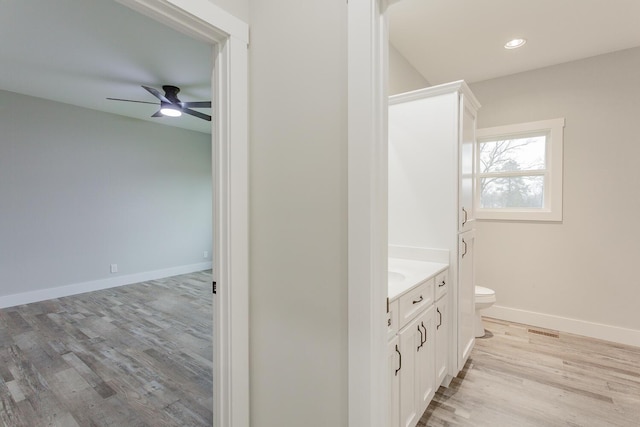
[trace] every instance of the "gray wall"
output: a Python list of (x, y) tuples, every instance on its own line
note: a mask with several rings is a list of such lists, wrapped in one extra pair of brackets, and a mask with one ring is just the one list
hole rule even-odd
[(346, 427), (348, 402), (347, 275), (347, 6), (345, 2), (318, 0), (252, 0), (250, 4), (251, 37), (250, 56), (250, 173), (251, 177), (250, 214), (250, 272), (251, 423), (253, 427), (314, 426)]
[(249, 0), (208, 0), (212, 3), (228, 12), (246, 23), (250, 22), (249, 21)]
[(429, 82), (422, 76), (392, 44), (389, 44), (389, 74), (388, 78), (389, 88), (389, 94), (393, 95), (423, 88), (430, 86)]
[(120, 276), (204, 262), (203, 251), (212, 252), (212, 200), (210, 135), (150, 123), (8, 92), (0, 92), (0, 296), (114, 277), (109, 271), (109, 264), (117, 262)]
[(640, 300), (640, 283), (635, 268), (640, 254), (635, 216), (640, 210), (640, 199), (638, 195), (638, 160), (640, 156), (640, 138), (637, 130), (640, 113), (640, 48), (636, 48), (474, 84), (470, 86), (482, 105), (479, 114), (479, 128), (562, 117), (567, 118), (564, 133), (564, 220), (560, 223), (500, 222), (480, 221), (477, 226), (477, 283), (496, 289), (499, 306), (597, 323), (640, 331), (638, 304)]

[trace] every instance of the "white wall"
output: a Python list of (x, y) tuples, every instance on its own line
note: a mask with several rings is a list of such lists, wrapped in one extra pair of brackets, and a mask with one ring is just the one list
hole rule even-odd
[[(638, 192), (638, 160), (640, 156), (640, 139), (637, 134), (640, 113), (640, 48), (624, 51), (473, 84), (471, 88), (482, 104), (479, 114), (479, 128), (560, 117), (566, 117), (564, 137), (564, 217), (563, 223), (479, 222), (477, 226), (477, 283), (496, 289), (498, 301), (496, 305), (508, 309), (490, 312), (497, 315), (528, 318), (545, 326), (640, 344), (640, 318), (638, 311), (640, 284), (636, 268), (640, 252), (635, 214), (640, 211)], [(589, 324), (584, 322), (606, 325), (612, 328)]]
[(392, 95), (423, 88), (430, 86), (429, 82), (420, 74), (392, 44), (389, 44), (389, 74), (388, 78), (389, 88), (389, 94)]
[(207, 0), (228, 12), (243, 21), (247, 23), (249, 22), (249, 0)]
[(251, 422), (253, 427), (313, 426), (346, 426), (348, 410), (347, 367), (347, 185), (346, 176), (347, 154), (347, 55), (347, 5), (345, 1), (251, 0), (250, 5), (251, 40), (250, 50), (250, 169), (251, 173), (250, 218), (250, 273)]
[[(202, 251), (211, 252), (212, 218), (211, 152), (210, 135), (140, 121), (4, 91), (0, 91), (0, 296), (27, 292), (206, 262)], [(110, 263), (118, 263), (119, 274), (109, 274)]]
[(454, 92), (395, 104), (389, 107), (389, 144), (388, 148), (389, 168), (388, 178), (389, 194), (388, 245), (451, 250), (457, 247), (457, 196), (456, 165), (454, 161), (457, 152), (454, 145), (458, 123), (459, 93)]

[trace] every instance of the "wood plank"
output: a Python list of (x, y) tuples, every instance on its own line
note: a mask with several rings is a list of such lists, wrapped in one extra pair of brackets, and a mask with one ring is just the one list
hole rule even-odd
[(640, 427), (640, 348), (622, 345), (499, 320), (485, 319), (487, 338), (477, 339), (476, 346), (459, 378), (454, 379), (449, 388), (441, 387), (419, 422), (418, 426), (576, 426)]
[(23, 427), (58, 426), (72, 427), (79, 426), (157, 427), (210, 426), (213, 420), (212, 301), (210, 290), (211, 273), (207, 271), (62, 298), (0, 310), (0, 426)]

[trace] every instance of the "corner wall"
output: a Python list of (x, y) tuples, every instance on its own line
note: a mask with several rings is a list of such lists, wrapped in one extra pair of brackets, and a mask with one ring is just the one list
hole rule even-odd
[[(127, 279), (169, 275), (210, 266), (212, 246), (212, 199), (210, 135), (150, 123), (0, 90), (0, 263), (0, 297), (29, 293), (34, 298), (60, 296), (60, 286), (72, 293), (126, 283)], [(110, 264), (118, 264), (118, 273), (110, 274)]]
[(538, 70), (472, 84), (471, 88), (481, 103), (478, 128), (562, 117), (567, 118), (564, 133), (564, 218), (562, 223), (477, 221), (477, 284), (496, 289), (497, 303), (486, 314), (541, 326), (640, 346), (640, 317), (638, 311), (640, 284), (635, 268), (640, 254), (635, 216), (640, 210), (638, 191), (638, 160), (640, 156), (640, 141), (637, 122), (640, 115), (640, 47)]

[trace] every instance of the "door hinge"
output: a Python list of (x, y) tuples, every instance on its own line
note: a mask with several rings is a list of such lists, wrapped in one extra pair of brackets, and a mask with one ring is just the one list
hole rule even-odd
[(213, 294), (217, 294), (217, 284), (214, 280), (212, 283), (212, 292)]

